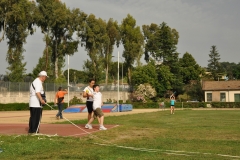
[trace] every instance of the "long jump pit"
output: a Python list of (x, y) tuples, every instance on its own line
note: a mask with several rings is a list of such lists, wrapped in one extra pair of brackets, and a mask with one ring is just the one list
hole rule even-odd
[[(87, 123), (87, 113), (63, 113), (63, 115), (64, 119), (58, 120), (56, 118), (57, 111), (55, 110), (43, 110), (42, 117), (39, 129), (39, 133), (35, 134), (38, 135), (62, 136), (66, 136), (79, 137), (84, 136), (89, 134), (93, 134), (96, 132), (103, 132), (105, 131), (99, 130), (99, 125), (97, 124), (93, 124), (93, 129), (87, 129), (85, 128), (85, 124)], [(28, 111), (0, 111), (0, 135), (28, 135), (28, 127), (30, 112)], [(132, 114), (151, 112), (154, 112), (158, 110), (156, 109), (137, 109), (127, 112), (118, 112), (104, 113), (104, 117), (111, 116), (116, 116)], [(118, 125), (104, 124), (104, 125), (108, 130), (120, 126)], [(86, 123), (84, 124), (75, 124), (71, 121), (78, 120), (82, 120), (85, 119)], [(56, 122), (62, 122), (67, 120), (70, 124), (60, 124)]]

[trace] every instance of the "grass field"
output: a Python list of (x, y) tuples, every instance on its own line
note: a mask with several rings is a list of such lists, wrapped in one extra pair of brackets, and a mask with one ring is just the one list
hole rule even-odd
[[(0, 159), (62, 159), (81, 159), (98, 160), (102, 159), (110, 160), (115, 159), (119, 160), (160, 159), (171, 159), (178, 160), (194, 159), (199, 160), (204, 159), (240, 159), (240, 111), (228, 110), (213, 110), (209, 111), (183, 110), (175, 112), (175, 115), (170, 115), (168, 111), (120, 116), (105, 117), (105, 124), (118, 124), (121, 126), (105, 131), (98, 132), (90, 135), (79, 138), (67, 137), (28, 136), (7, 136), (1, 135), (0, 140), (0, 148), (4, 151), (0, 153)], [(86, 120), (82, 121), (73, 121), (77, 124), (85, 124)]]

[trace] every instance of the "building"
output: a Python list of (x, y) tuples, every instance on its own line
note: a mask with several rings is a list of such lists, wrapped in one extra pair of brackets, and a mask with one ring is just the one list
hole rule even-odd
[(202, 89), (204, 92), (205, 102), (240, 102), (240, 81), (203, 81), (202, 84)]

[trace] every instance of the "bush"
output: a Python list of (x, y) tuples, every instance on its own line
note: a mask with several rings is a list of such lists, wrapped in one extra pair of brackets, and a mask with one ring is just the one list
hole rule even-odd
[(83, 103), (83, 100), (81, 98), (77, 98), (75, 95), (72, 100), (71, 98), (70, 102), (69, 100), (69, 105), (72, 105), (79, 104)]
[[(27, 103), (10, 103), (8, 104), (0, 104), (0, 111), (22, 111), (29, 110), (29, 104)], [(176, 102), (175, 104), (175, 108), (206, 108), (207, 104), (209, 104), (209, 102)], [(126, 101), (126, 104), (132, 104), (134, 109), (138, 109), (155, 108), (159, 108), (159, 106), (160, 102), (148, 102), (150, 103), (134, 102)], [(240, 102), (212, 102), (210, 103), (212, 107), (213, 108), (240, 108)], [(81, 103), (78, 98), (73, 99), (75, 98), (71, 99), (77, 104), (81, 104)], [(165, 108), (170, 108), (170, 103), (168, 102), (164, 102)], [(43, 110), (50, 110), (52, 109), (48, 106), (46, 104), (43, 108)], [(53, 106), (53, 103), (47, 103), (51, 106)], [(65, 102), (64, 105), (65, 109), (67, 106), (67, 105)], [(120, 105), (122, 101), (119, 101)], [(57, 108), (55, 107), (56, 108), (52, 107), (57, 110)]]
[[(0, 111), (24, 111), (29, 110), (29, 103), (10, 103), (6, 104), (0, 104)], [(48, 106), (46, 104), (43, 108), (43, 110), (50, 110), (52, 109)], [(47, 103), (52, 107), (53, 107), (53, 103)], [(64, 106), (66, 106), (65, 104)], [(57, 109), (56, 107), (55, 109)]]
[(213, 108), (240, 108), (240, 102), (211, 102), (212, 109)]

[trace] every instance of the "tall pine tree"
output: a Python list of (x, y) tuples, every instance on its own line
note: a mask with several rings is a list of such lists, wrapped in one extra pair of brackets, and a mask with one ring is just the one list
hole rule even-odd
[(207, 68), (210, 73), (211, 71), (211, 78), (212, 78), (216, 81), (218, 80), (218, 76), (220, 72), (221, 74), (221, 68), (219, 60), (220, 60), (220, 55), (217, 50), (217, 48), (214, 44), (211, 48), (209, 56), (211, 58), (207, 61), (209, 62), (208, 64), (208, 68)]

